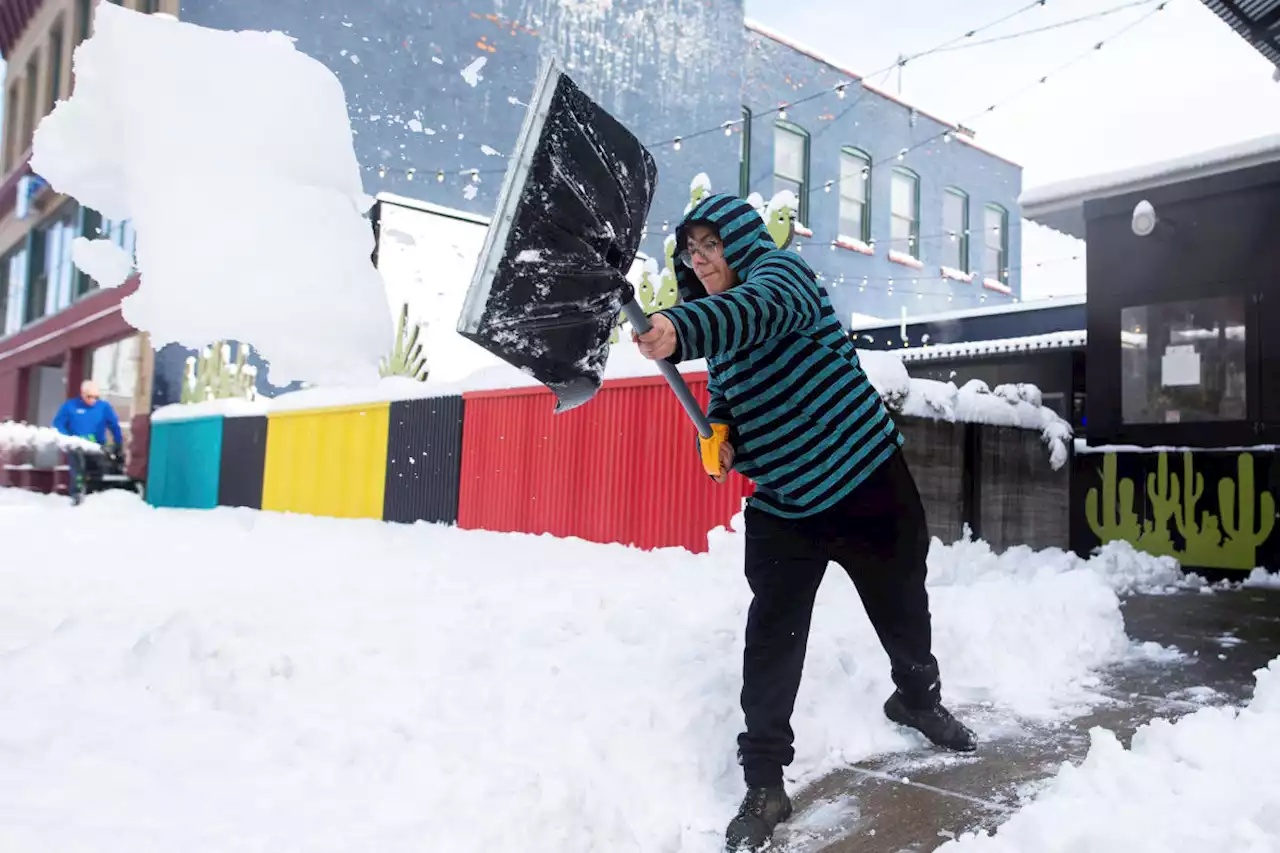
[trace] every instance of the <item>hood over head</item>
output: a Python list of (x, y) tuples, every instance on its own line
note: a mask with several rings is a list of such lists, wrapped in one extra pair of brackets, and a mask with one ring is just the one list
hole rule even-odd
[[(684, 251), (689, 227), (695, 224), (705, 224), (716, 230), (723, 245), (726, 260), (737, 275), (739, 281), (745, 281), (752, 267), (767, 253), (778, 249), (760, 214), (746, 201), (727, 194), (714, 194), (703, 197), (684, 218), (675, 231), (675, 256)], [(674, 267), (681, 301), (686, 302), (705, 297), (707, 292), (692, 269), (675, 260)]]

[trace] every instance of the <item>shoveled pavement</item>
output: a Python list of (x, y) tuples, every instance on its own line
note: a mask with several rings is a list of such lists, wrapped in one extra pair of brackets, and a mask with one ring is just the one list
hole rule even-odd
[[(1137, 595), (1125, 600), (1123, 609), (1127, 633), (1135, 639), (1176, 647), (1188, 657), (1176, 662), (1146, 661), (1114, 668), (1101, 674), (1108, 702), (1057, 726), (1027, 726), (1009, 734), (985, 738), (976, 755), (960, 756), (928, 749), (867, 761), (828, 776), (795, 796), (796, 816), (775, 835), (779, 847), (788, 853), (910, 853), (933, 850), (953, 836), (976, 829), (993, 829), (1030, 797), (1037, 785), (1054, 776), (1063, 762), (1079, 763), (1089, 751), (1089, 729), (1098, 725), (1112, 730), (1127, 747), (1135, 730), (1156, 717), (1173, 720), (1206, 706), (1245, 704), (1252, 694), (1255, 671), (1280, 654), (1280, 590), (1242, 589), (1209, 593), (1189, 591), (1166, 595)], [(958, 709), (977, 724), (980, 709)]]

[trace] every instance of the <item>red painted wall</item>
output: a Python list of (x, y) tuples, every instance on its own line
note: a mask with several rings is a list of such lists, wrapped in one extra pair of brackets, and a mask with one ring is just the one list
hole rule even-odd
[[(554, 415), (554, 396), (543, 387), (466, 394), (458, 523), (463, 528), (576, 537), (599, 542), (619, 542), (643, 548), (682, 547), (698, 553), (707, 551), (706, 532), (731, 520), (753, 488), (749, 481), (735, 474), (724, 484), (715, 484), (703, 471), (698, 455), (695, 429), (662, 377), (608, 381), (591, 402), (563, 414)], [(707, 402), (706, 373), (685, 376), (704, 409)]]

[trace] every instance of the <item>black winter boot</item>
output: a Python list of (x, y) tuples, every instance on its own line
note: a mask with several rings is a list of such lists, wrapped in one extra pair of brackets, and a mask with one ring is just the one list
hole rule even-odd
[(782, 785), (771, 787), (749, 787), (737, 813), (727, 827), (725, 849), (731, 853), (760, 850), (770, 840), (777, 825), (789, 819), (792, 813), (792, 805)]
[(915, 729), (936, 745), (953, 751), (968, 752), (976, 750), (977, 746), (975, 734), (961, 723), (939, 702), (929, 709), (913, 709), (906, 705), (899, 692), (895, 691), (884, 704), (884, 714), (895, 723)]

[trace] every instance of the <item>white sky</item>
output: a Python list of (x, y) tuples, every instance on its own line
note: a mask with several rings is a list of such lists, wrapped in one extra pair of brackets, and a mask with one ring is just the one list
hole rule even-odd
[[(1280, 84), (1272, 81), (1273, 66), (1198, 0), (1170, 0), (1167, 8), (1041, 86), (985, 116), (973, 117), (1065, 64), (1152, 9), (1153, 3), (1092, 21), (1000, 43), (937, 54), (907, 65), (903, 75), (902, 97), (944, 119), (966, 123), (982, 144), (1024, 166), (1024, 187), (1175, 157), (1280, 130)], [(745, 0), (747, 16), (788, 34), (859, 73), (868, 74), (893, 63), (898, 55), (925, 51), (1029, 4), (1027, 0), (899, 0), (894, 4), (868, 0)], [(1078, 240), (1023, 222), (1024, 298), (1031, 299), (1084, 292), (1084, 262), (1062, 261), (1084, 250)], [(980, 40), (1071, 19), (1122, 5), (1126, 0), (1052, 0), (974, 38)], [(893, 91), (898, 78), (894, 75), (873, 78)], [(1029, 265), (1051, 261), (1038, 270)]]

